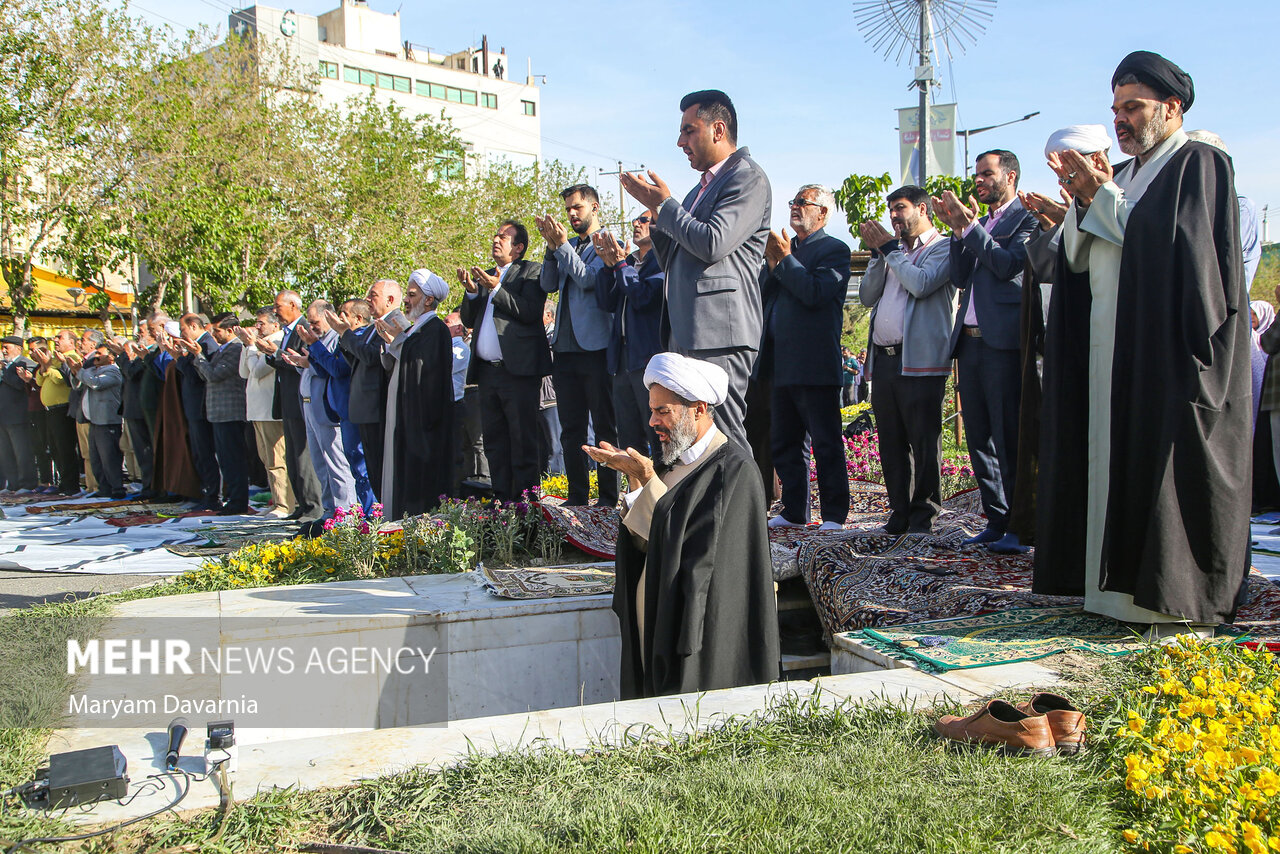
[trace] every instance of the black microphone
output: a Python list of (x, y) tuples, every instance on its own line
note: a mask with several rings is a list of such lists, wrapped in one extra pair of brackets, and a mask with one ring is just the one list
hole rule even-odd
[(176, 770), (179, 757), (180, 750), (188, 731), (188, 720), (184, 717), (177, 717), (171, 721), (168, 727), (168, 744), (166, 756), (166, 770)]

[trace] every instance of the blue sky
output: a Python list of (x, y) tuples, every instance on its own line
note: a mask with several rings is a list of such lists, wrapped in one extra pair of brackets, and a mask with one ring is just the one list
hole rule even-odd
[[(655, 0), (645, 4), (605, 2), (549, 7), (494, 0), (483, 4), (410, 2), (401, 6), (403, 38), (438, 49), (457, 50), (487, 34), (492, 48), (506, 47), (512, 77), (523, 75), (530, 56), (534, 73), (548, 75), (542, 94), (543, 155), (610, 172), (620, 158), (629, 169), (643, 164), (659, 173), (680, 197), (697, 179), (675, 142), (681, 96), (695, 89), (720, 88), (731, 94), (740, 116), (739, 144), (747, 145), (772, 179), (776, 224), (786, 224), (785, 200), (803, 183), (839, 185), (849, 173), (899, 174), (895, 108), (914, 105), (910, 64), (893, 65), (872, 49), (857, 28), (852, 3)], [(1268, 0), (1246, 0), (1224, 7), (1178, 0), (1156, 4), (1075, 0), (1069, 3), (1001, 0), (977, 45), (938, 63), (942, 80), (934, 102), (958, 101), (960, 128), (997, 124), (1039, 110), (1040, 117), (973, 137), (970, 156), (990, 147), (1009, 148), (1024, 162), (1023, 187), (1051, 193), (1056, 186), (1042, 156), (1045, 138), (1062, 125), (1087, 122), (1110, 124), (1110, 73), (1131, 49), (1160, 51), (1193, 76), (1197, 94), (1185, 127), (1212, 129), (1225, 139), (1236, 163), (1238, 190), (1272, 211), (1270, 239), (1280, 241), (1280, 96), (1280, 50), (1275, 43), (1280, 14)], [(155, 23), (189, 27), (202, 23), (224, 27), (230, 6), (220, 0), (144, 0), (130, 8)], [(335, 7), (339, 0), (276, 0), (267, 4), (316, 15)], [(397, 0), (369, 0), (375, 10), (394, 12)], [(616, 178), (604, 178), (601, 185), (617, 192)], [(831, 231), (847, 238), (842, 221)]]

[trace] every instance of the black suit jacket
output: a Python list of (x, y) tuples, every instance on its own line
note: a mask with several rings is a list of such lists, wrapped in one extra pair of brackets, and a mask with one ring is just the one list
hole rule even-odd
[(26, 424), (28, 420), (28, 384), (17, 375), (18, 367), (25, 367), (33, 376), (37, 369), (36, 363), (24, 357), (19, 357), (5, 367), (0, 375), (0, 423), (8, 425)]
[(388, 375), (383, 367), (381, 357), (386, 344), (372, 323), (360, 329), (348, 330), (340, 336), (339, 347), (347, 356), (352, 368), (350, 383), (349, 411), (352, 424), (381, 424), (385, 418), (385, 407), (388, 379)]
[[(181, 396), (184, 413), (188, 421), (207, 420), (205, 405), (205, 381), (194, 366), (194, 358), (188, 354), (177, 359), (174, 364), (182, 375)], [(210, 358), (220, 348), (210, 332), (206, 332), (197, 341), (204, 353), (206, 358)]]
[(275, 396), (273, 403), (273, 417), (303, 420), (300, 390), (301, 375), (298, 369), (284, 361), (282, 354), (286, 351), (292, 349), (298, 352), (306, 352), (307, 348), (297, 332), (297, 324), (306, 322), (305, 317), (300, 317), (287, 337), (283, 339), (278, 350), (273, 354), (266, 356), (266, 360), (276, 371)]
[(791, 255), (786, 257), (770, 272), (767, 263), (762, 267), (761, 282), (764, 317), (764, 330), (756, 372), (766, 377), (771, 370), (775, 385), (841, 385), (843, 380), (840, 340), (843, 324), (843, 307), (849, 285), (851, 252), (847, 244), (819, 229), (798, 244), (793, 242)]
[[(492, 295), (494, 303), (494, 324), (506, 369), (513, 375), (542, 377), (551, 374), (551, 357), (542, 320), (545, 295), (540, 286), (541, 263), (521, 260), (512, 264), (498, 289)], [(479, 324), (483, 321), (491, 294), (488, 288), (480, 286), (476, 295), (465, 297), (459, 309), (463, 324), (474, 329), (472, 343), (473, 353), (468, 373), (468, 382), (475, 382), (480, 358), (476, 350), (476, 343), (480, 334)]]

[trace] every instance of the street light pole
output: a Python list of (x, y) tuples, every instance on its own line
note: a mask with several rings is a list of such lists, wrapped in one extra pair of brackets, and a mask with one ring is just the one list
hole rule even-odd
[(1036, 111), (1020, 118), (993, 125), (967, 130), (959, 130), (955, 132), (963, 137), (964, 141), (965, 179), (969, 177), (970, 170), (969, 151), (969, 137), (987, 131), (1026, 121), (1040, 114), (1040, 111)]

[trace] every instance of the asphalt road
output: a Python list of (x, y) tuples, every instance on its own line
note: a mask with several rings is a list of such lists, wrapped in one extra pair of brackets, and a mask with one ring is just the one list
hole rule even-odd
[(0, 570), (0, 616), (41, 603), (91, 597), (105, 593), (116, 592), (160, 580), (158, 576), (144, 575), (96, 575), (77, 573), (38, 572), (15, 570)]

